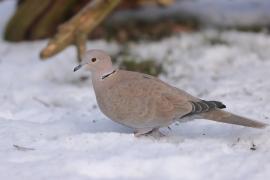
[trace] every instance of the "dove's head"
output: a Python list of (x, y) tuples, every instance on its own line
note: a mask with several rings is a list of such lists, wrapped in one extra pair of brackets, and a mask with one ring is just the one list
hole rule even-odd
[(76, 71), (80, 69), (82, 67), (84, 67), (92, 72), (92, 73), (101, 75), (105, 73), (108, 73), (113, 70), (113, 68), (110, 56), (105, 52), (101, 50), (97, 50), (93, 49), (95, 50), (89, 50), (87, 51), (82, 59), (82, 61), (78, 66), (74, 68), (74, 71)]

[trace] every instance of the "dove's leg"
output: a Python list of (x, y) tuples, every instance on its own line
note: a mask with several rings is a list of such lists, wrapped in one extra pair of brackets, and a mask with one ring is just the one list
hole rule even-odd
[(158, 139), (165, 136), (164, 134), (159, 131), (159, 128), (154, 128), (154, 129), (146, 134), (146, 136), (151, 136)]
[(159, 129), (159, 128), (150, 129), (146, 128), (147, 129), (140, 129), (135, 131), (134, 133), (135, 137), (150, 136), (154, 137), (155, 138), (160, 138), (166, 136), (160, 132)]
[(152, 131), (154, 129), (152, 128), (141, 128), (139, 129), (135, 129), (134, 132), (134, 136), (137, 137), (143, 136)]

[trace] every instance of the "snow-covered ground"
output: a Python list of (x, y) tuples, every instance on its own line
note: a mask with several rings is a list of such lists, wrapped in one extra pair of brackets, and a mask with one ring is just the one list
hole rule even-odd
[[(76, 55), (73, 47), (69, 48), (59, 55), (47, 61), (40, 61), (38, 54), (41, 48), (45, 47), (46, 41), (13, 44), (0, 40), (0, 180), (33, 180), (48, 179), (52, 180), (113, 179), (218, 179), (226, 180), (231, 179), (261, 180), (270, 178), (270, 129), (259, 130), (237, 126), (201, 120), (180, 124), (171, 125), (172, 130), (162, 129), (168, 135), (164, 139), (156, 140), (149, 138), (134, 138), (131, 130), (115, 123), (106, 118), (98, 109), (90, 80), (80, 81), (81, 77), (88, 76), (87, 72), (72, 73), (73, 68), (76, 64)], [(166, 73), (160, 76), (163, 80), (202, 98), (212, 100), (219, 100), (226, 104), (229, 111), (270, 123), (270, 80), (270, 36), (262, 33), (244, 33), (231, 31), (221, 32), (209, 30), (197, 33), (177, 35), (158, 42), (144, 42), (128, 44), (132, 54), (145, 58), (153, 58), (164, 62)], [(101, 40), (89, 42), (88, 48), (101, 48), (114, 55), (121, 47), (115, 43), (107, 43)], [(2, 13), (0, 17), (1, 32), (7, 18)], [(0, 5), (0, 12), (4, 9)]]

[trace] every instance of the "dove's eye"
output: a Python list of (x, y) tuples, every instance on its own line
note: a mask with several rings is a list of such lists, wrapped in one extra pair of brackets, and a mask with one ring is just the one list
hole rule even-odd
[(97, 59), (96, 58), (92, 58), (91, 60), (92, 62), (96, 62)]

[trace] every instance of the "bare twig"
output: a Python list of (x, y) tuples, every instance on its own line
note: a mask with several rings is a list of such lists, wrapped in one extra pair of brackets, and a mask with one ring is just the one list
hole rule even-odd
[(166, 6), (170, 5), (175, 1), (173, 0), (137, 0), (138, 2), (137, 3), (142, 5), (147, 4), (154, 4), (154, 3), (162, 6)]
[(80, 12), (67, 22), (61, 25), (58, 29), (58, 31), (55, 36), (51, 39), (46, 47), (41, 51), (40, 55), (42, 59), (48, 58), (58, 53), (64, 49), (71, 44), (74, 44), (77, 48), (79, 60), (82, 54), (86, 51), (86, 40), (89, 33), (117, 6), (122, 0), (94, 0), (84, 7)]
[(40, 103), (46, 107), (50, 107), (50, 104), (42, 100), (37, 97), (33, 97), (33, 101), (34, 100)]
[(20, 151), (32, 151), (36, 149), (33, 148), (24, 147), (17, 145), (15, 145), (14, 143), (13, 147)]

